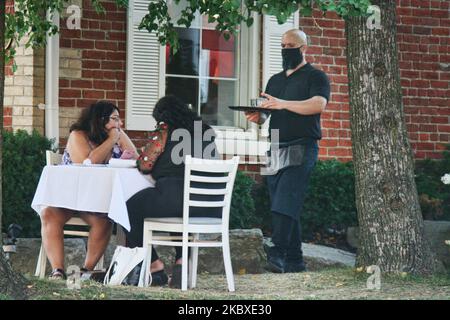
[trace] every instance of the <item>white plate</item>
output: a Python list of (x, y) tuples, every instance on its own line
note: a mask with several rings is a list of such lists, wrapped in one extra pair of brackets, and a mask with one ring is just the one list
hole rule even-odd
[(108, 167), (126, 168), (135, 168), (136, 166), (136, 160), (130, 159), (111, 159), (110, 158)]
[(104, 164), (84, 164), (74, 163), (70, 165), (74, 166), (87, 167), (105, 167), (108, 165)]

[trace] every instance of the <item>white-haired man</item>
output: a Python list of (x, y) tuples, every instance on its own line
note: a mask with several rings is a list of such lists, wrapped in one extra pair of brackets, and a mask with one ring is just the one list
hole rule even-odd
[[(272, 162), (279, 164), (274, 174), (266, 176), (271, 200), (272, 224), (272, 241), (274, 246), (269, 249), (268, 256), (268, 269), (274, 272), (300, 272), (305, 271), (301, 247), (301, 239), (300, 218), (304, 200), (310, 176), (318, 157), (318, 142), (321, 138), (320, 115), (327, 104), (330, 94), (330, 86), (328, 78), (324, 72), (315, 68), (305, 60), (305, 56), (307, 49), (307, 36), (302, 30), (292, 29), (283, 34), (281, 43), (283, 64), (283, 71), (271, 77), (265, 91), (261, 95), (268, 99), (261, 105), (270, 112), (271, 158)], [(260, 124), (264, 122), (268, 113), (246, 112), (247, 120)], [(279, 141), (275, 141), (274, 130), (277, 130)]]

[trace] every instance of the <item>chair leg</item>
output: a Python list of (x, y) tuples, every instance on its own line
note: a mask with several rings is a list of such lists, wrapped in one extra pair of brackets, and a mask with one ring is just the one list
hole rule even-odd
[[(192, 250), (190, 258), (190, 269), (189, 267), (190, 275), (189, 287), (191, 288), (195, 288), (196, 286), (197, 276), (198, 258), (198, 254), (199, 248), (195, 246), (196, 247), (192, 247)], [(194, 241), (199, 239), (199, 234), (194, 234)]]
[(125, 246), (126, 244), (126, 236), (122, 226), (118, 224), (117, 223), (117, 228), (116, 237), (117, 245)]
[(152, 281), (151, 277), (150, 266), (151, 268), (152, 250), (152, 237), (153, 235), (152, 230), (145, 230), (144, 233), (144, 240), (143, 245), (144, 249), (146, 246), (147, 250), (147, 251), (145, 259), (142, 264), (142, 268), (140, 278), (143, 277), (143, 281), (139, 280), (139, 286), (147, 287), (150, 286)]
[(43, 244), (41, 244), (40, 252), (38, 258), (35, 274), (35, 276), (41, 278), (41, 279), (45, 277), (45, 273), (46, 269), (47, 258), (45, 250)]
[(235, 291), (234, 282), (234, 277), (232, 269), (231, 257), (229, 243), (229, 238), (228, 233), (223, 233), (222, 236), (222, 244), (224, 263), (225, 270), (228, 286), (228, 288), (230, 292), (234, 292)]
[(181, 288), (182, 292), (187, 290), (188, 266), (188, 236), (187, 232), (183, 232), (182, 249), (182, 284)]

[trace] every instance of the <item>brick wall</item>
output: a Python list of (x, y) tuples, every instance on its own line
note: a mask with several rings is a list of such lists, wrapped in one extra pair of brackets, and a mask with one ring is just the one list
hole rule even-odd
[[(412, 147), (416, 158), (439, 158), (449, 140), (450, 128), (449, 82), (450, 78), (448, 70), (444, 71), (445, 65), (450, 63), (450, 43), (449, 1), (398, 0), (398, 39), (400, 71), (406, 122)], [(320, 143), (320, 159), (336, 158), (343, 161), (352, 159), (349, 117), (347, 67), (345, 53), (346, 41), (344, 31), (344, 21), (331, 12), (324, 16), (316, 10), (311, 18), (301, 18), (300, 25), (310, 37), (311, 45), (307, 54), (308, 61), (315, 63), (329, 75), (332, 86), (332, 98), (322, 116), (323, 139)]]
[(400, 71), (403, 90), (403, 100), (405, 108), (406, 120), (413, 149), (417, 158), (440, 158), (440, 151), (445, 150), (445, 144), (449, 144), (450, 130), (450, 105), (449, 101), (450, 95), (449, 87), (450, 79), (449, 67), (445, 72), (445, 65), (450, 65), (450, 26), (449, 15), (450, 4), (449, 0), (434, 1), (400, 0), (398, 38), (400, 56)]
[(91, 4), (91, 0), (72, 0), (71, 3), (81, 7), (81, 30), (69, 30), (66, 25), (67, 15), (61, 19), (61, 36), (60, 45), (61, 49), (60, 66), (60, 142), (64, 147), (70, 124), (75, 120), (81, 109), (98, 100), (106, 99), (118, 105), (122, 118), (125, 114), (126, 58), (126, 10), (116, 6), (112, 0), (101, 1), (107, 12), (105, 15), (96, 13)]
[[(45, 57), (43, 49), (25, 48), (25, 43), (29, 40), (26, 37), (21, 40), (20, 45), (15, 48), (16, 52), (14, 60), (18, 68), (13, 74), (12, 69), (12, 60), (5, 69), (4, 115), (4, 125), (7, 130), (13, 130), (22, 129), (30, 132), (35, 129), (42, 134), (44, 133), (44, 112), (36, 107), (39, 103), (43, 103), (45, 99), (44, 77), (45, 77), (44, 61)], [(7, 12), (14, 12), (14, 7), (12, 1), (7, 1)]]
[[(4, 109), (3, 111), (4, 121), (3, 125), (6, 130), (12, 130), (12, 108), (13, 98), (11, 97), (6, 97), (5, 95), (4, 100)], [(12, 76), (12, 62), (5, 66), (5, 85), (6, 87), (8, 77)], [(7, 0), (6, 5), (6, 13), (10, 13), (14, 12), (14, 7), (13, 0)]]

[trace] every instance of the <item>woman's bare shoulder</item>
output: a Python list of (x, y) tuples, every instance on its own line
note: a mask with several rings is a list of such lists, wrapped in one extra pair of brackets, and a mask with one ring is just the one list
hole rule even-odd
[(72, 130), (74, 131), (70, 132), (68, 139), (68, 144), (73, 144), (71, 143), (80, 144), (89, 144), (89, 141), (86, 133), (80, 130)]

